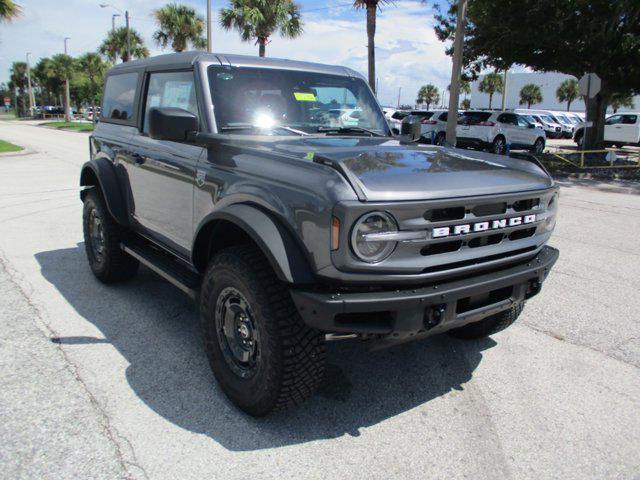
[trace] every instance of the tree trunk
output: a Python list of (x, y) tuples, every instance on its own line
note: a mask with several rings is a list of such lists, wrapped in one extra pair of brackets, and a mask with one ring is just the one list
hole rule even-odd
[(589, 122), (593, 122), (593, 126), (585, 129), (585, 134), (583, 148), (587, 150), (590, 149), (599, 149), (604, 147), (604, 131), (606, 111), (609, 100), (609, 95), (604, 91), (602, 91), (591, 99), (585, 99), (587, 116), (586, 119)]
[(430, 108), (430, 102), (427, 102), (427, 110), (431, 109)]
[(92, 111), (92, 122), (95, 128), (96, 122), (96, 118), (97, 114), (96, 110), (95, 101), (92, 101), (91, 105)]
[(570, 101), (572, 100), (568, 100), (567, 111), (570, 111), (570, 106), (572, 102)]
[(259, 56), (261, 57), (265, 57), (266, 55), (266, 47), (267, 39), (265, 38), (260, 38), (258, 39), (259, 47)]
[(378, 2), (369, 1), (366, 6), (367, 10), (367, 25), (368, 47), (368, 76), (369, 84), (374, 93), (376, 93), (375, 56), (375, 44), (376, 22), (376, 3)]
[(527, 105), (527, 109), (530, 109), (531, 106), (531, 102), (528, 102)]
[(489, 95), (489, 107), (487, 108), (491, 109), (492, 107), (492, 99), (493, 95), (491, 92)]

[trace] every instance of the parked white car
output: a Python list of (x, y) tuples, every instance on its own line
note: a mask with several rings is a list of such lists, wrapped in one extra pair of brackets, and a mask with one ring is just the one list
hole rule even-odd
[(392, 114), (391, 113), (390, 118), (388, 121), (391, 130), (394, 135), (399, 135), (401, 128), (401, 124), (404, 118), (408, 116), (412, 112), (409, 110), (397, 110)]
[[(604, 130), (604, 138), (605, 146), (611, 146), (640, 145), (640, 112), (624, 112), (626, 113), (614, 114), (607, 117)], [(579, 148), (583, 146), (584, 128), (580, 127), (576, 131), (574, 138)]]
[(408, 121), (412, 118), (418, 117), (420, 119), (421, 127), (421, 142), (430, 144), (443, 145), (445, 144), (446, 134), (446, 130), (448, 115), (448, 110), (440, 109), (435, 109), (433, 110), (413, 110), (409, 116), (405, 117), (404, 122)]
[(541, 114), (532, 114), (532, 117), (537, 120), (544, 125), (544, 128), (547, 138), (555, 139), (563, 137), (562, 129), (561, 125), (555, 122), (550, 116)]
[(514, 149), (527, 149), (537, 153), (543, 152), (545, 147), (545, 134), (544, 130), (527, 121), (523, 115), (512, 112), (467, 111), (459, 118), (457, 128), (457, 146), (466, 146), (487, 149), (496, 154), (504, 154), (508, 147)]

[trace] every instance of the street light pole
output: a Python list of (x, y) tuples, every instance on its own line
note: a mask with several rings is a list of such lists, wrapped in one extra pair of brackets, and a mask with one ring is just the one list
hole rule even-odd
[(452, 147), (456, 145), (456, 133), (457, 117), (462, 67), (465, 23), (467, 0), (458, 0), (457, 7), (457, 17), (452, 67), (451, 83), (447, 122), (446, 135), (446, 144)]
[(207, 52), (212, 53), (212, 0), (207, 0)]
[(502, 111), (505, 111), (506, 109), (507, 87), (508, 73), (508, 67), (504, 72), (503, 83), (502, 104)]
[(125, 12), (126, 34), (126, 53), (127, 61), (129, 61), (131, 52), (130, 51), (130, 28), (129, 13), (127, 9)]
[(29, 111), (32, 116), (35, 105), (35, 100), (32, 89), (32, 85), (30, 69), (30, 64), (29, 57), (31, 53), (29, 51), (26, 55), (26, 69), (28, 84)]
[(121, 15), (119, 14), (112, 14), (112, 32), (115, 32), (116, 28), (115, 21), (116, 17), (118, 17)]
[[(68, 74), (65, 78), (65, 121), (70, 123), (71, 119), (70, 98), (70, 84)], [(68, 53), (67, 43), (70, 38), (65, 36), (64, 41), (64, 51), (66, 57)]]

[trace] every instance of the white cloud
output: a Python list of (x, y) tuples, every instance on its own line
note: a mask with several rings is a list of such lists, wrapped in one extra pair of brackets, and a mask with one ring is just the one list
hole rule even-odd
[[(377, 70), (379, 81), (379, 96), (381, 103), (393, 104), (397, 102), (398, 88), (402, 87), (402, 103), (413, 103), (418, 89), (422, 84), (433, 83), (445, 92), (449, 81), (451, 62), (444, 52), (444, 46), (436, 38), (432, 27), (433, 17), (430, 8), (413, 1), (396, 1), (394, 6), (385, 7), (379, 15), (376, 38)], [(102, 9), (98, 6), (99, 0), (21, 0), (25, 15), (16, 22), (0, 25), (0, 81), (6, 81), (11, 62), (24, 59), (26, 52), (30, 51), (33, 65), (41, 57), (62, 52), (64, 36), (70, 37), (70, 54), (77, 55), (89, 50), (95, 50), (111, 25), (112, 9)], [(344, 1), (334, 1), (330, 10), (318, 10), (310, 7), (304, 15), (305, 33), (299, 39), (289, 40), (274, 36), (267, 48), (267, 55), (323, 63), (345, 65), (367, 75), (367, 44), (365, 11), (353, 12), (348, 7), (345, 14)], [(152, 10), (166, 4), (165, 0), (111, 0), (121, 10), (130, 9), (132, 26), (142, 34), (154, 55), (162, 52), (150, 40), (155, 27), (151, 14)], [(237, 32), (223, 32), (214, 21), (214, 51), (221, 52), (257, 55), (257, 45), (241, 42)], [(188, 2), (204, 13), (204, 0)], [(120, 18), (119, 25), (125, 20)]]

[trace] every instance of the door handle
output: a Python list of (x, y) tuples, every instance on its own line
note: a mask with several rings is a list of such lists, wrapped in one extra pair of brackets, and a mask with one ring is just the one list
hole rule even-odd
[(133, 156), (132, 157), (135, 165), (141, 165), (145, 163), (146, 159), (145, 157), (139, 154), (135, 153), (131, 155)]

